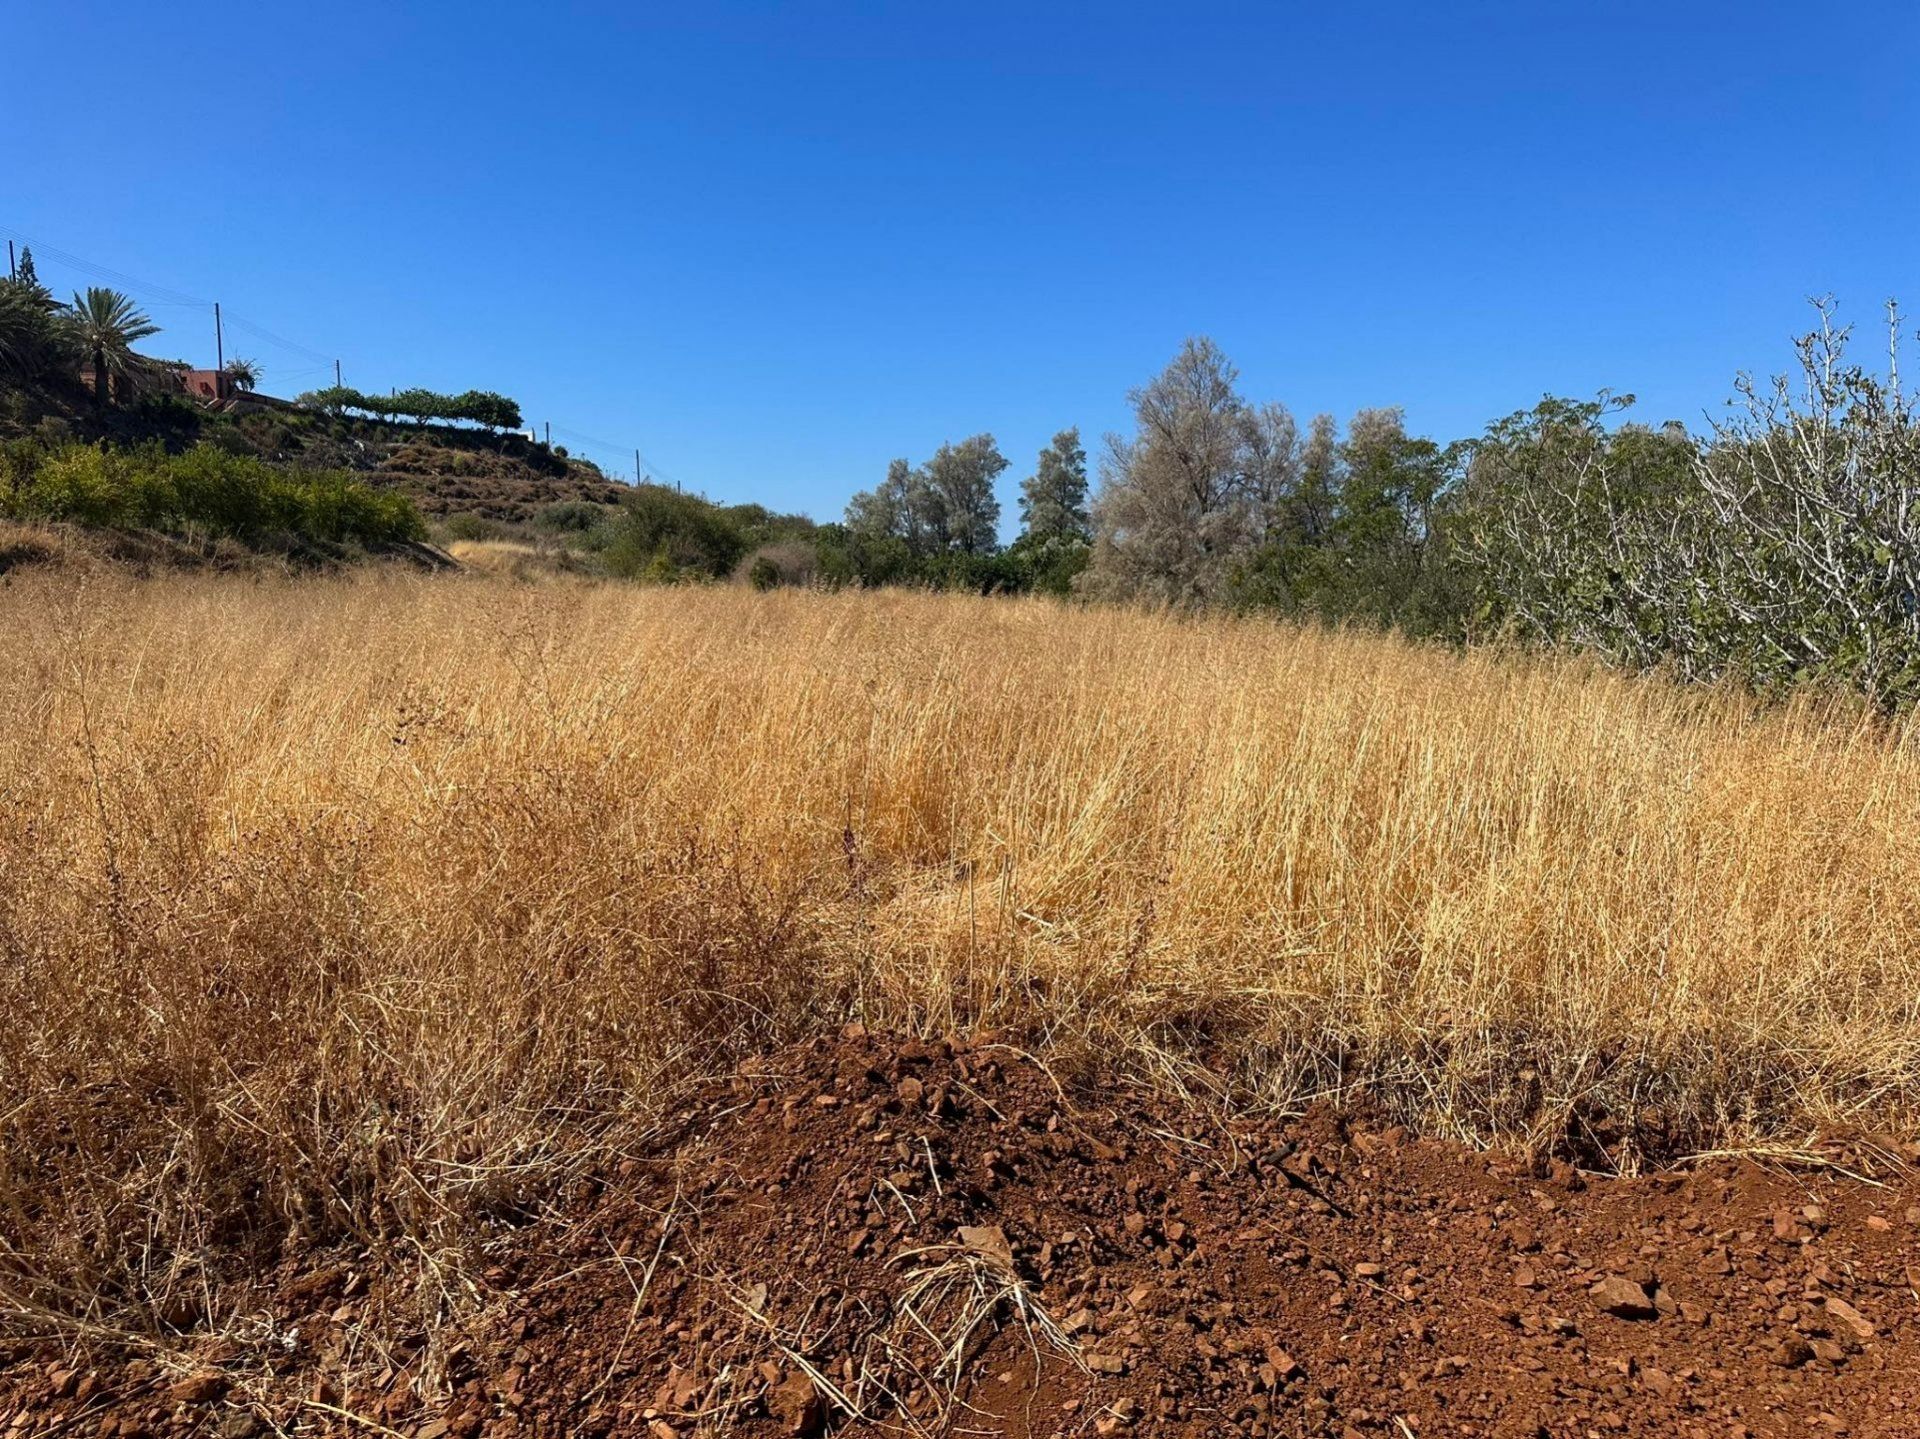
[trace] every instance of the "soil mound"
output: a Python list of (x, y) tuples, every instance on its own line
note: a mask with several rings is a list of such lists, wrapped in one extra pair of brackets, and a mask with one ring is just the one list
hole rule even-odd
[(1631, 1181), (1490, 1156), (1327, 1112), (1288, 1122), (1223, 1124), (1139, 1095), (1070, 1093), (1035, 1060), (1008, 1045), (882, 1042), (857, 1030), (765, 1061), (694, 1096), (675, 1114), (672, 1134), (568, 1195), (565, 1219), (505, 1235), (477, 1294), (389, 1295), (359, 1257), (291, 1264), (263, 1299), (257, 1345), (226, 1334), (175, 1354), (93, 1354), (90, 1367), (21, 1346), (0, 1378), (0, 1431), (99, 1433), (383, 1432), (420, 1438), (540, 1435), (857, 1434), (1482, 1436), (1920, 1434), (1920, 1185), (1899, 1158), (1863, 1146), (1697, 1165)]

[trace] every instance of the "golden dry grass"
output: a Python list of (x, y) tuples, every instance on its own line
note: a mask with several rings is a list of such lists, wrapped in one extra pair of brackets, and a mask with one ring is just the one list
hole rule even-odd
[(857, 1017), (879, 1027), (1012, 1029), (1063, 1066), (1191, 1085), (1225, 1073), (1239, 1102), (1295, 1106), (1318, 1094), (1364, 1095), (1440, 1130), (1491, 1142), (1701, 1145), (1912, 1117), (1920, 1073), (1920, 748), (1845, 710), (1775, 710), (1574, 665), (1424, 649), (1386, 638), (959, 597), (562, 586), (391, 576), (296, 581), (42, 574), (0, 592), (0, 1231), (5, 1292), (51, 1309), (137, 1301), (191, 1314), (292, 1231), (453, 1253), (490, 1219), (527, 1212), (653, 1117), (673, 1081), (748, 1050)]

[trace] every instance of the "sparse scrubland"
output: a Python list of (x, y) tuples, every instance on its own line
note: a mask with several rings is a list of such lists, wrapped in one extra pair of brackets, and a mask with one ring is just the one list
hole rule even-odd
[(684, 1081), (857, 1018), (879, 1032), (1000, 1033), (1068, 1078), (1132, 1078), (1223, 1109), (1297, 1110), (1318, 1096), (1371, 1105), (1437, 1133), (1625, 1169), (1707, 1148), (1799, 1142), (1821, 1128), (1908, 1124), (1920, 1084), (1920, 756), (1903, 723), (1844, 700), (1761, 707), (1733, 692), (1622, 677), (1589, 663), (1421, 647), (1387, 636), (1016, 600), (352, 576), (296, 581), (46, 573), (0, 588), (0, 783), (0, 1295), (15, 1312), (77, 1325), (218, 1312), (221, 1287), (288, 1243), (346, 1240), (452, 1267), (489, 1226), (525, 1219), (637, 1141)]
[(208, 407), (159, 390), (175, 370), (130, 351), (152, 322), (112, 290), (57, 306), (28, 272), (0, 290), (0, 1111), (0, 1430), (140, 1434), (378, 1432), (410, 1439), (870, 1432), (1537, 1435), (1545, 1412), (1581, 1431), (1912, 1431), (1920, 1112), (1920, 420), (1897, 383), (1850, 364), (1829, 308), (1800, 347), (1800, 385), (1754, 386), (1710, 434), (1617, 424), (1620, 402), (1547, 400), (1452, 445), (1410, 435), (1392, 408), (1309, 422), (1243, 397), (1225, 354), (1198, 337), (1130, 398), (1134, 432), (1107, 438), (1093, 490), (1078, 430), (1060, 430), (1021, 487), (1021, 536), (1002, 547), (990, 433), (900, 461), (835, 524), (608, 478), (527, 435), (504, 395), (334, 391), (234, 408), (259, 367), (236, 361)]

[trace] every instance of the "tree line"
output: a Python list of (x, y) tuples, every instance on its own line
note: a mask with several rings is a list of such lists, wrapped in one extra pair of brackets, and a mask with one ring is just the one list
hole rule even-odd
[(382, 420), (405, 418), (420, 421), (465, 421), (496, 429), (520, 429), (524, 422), (517, 402), (496, 392), (472, 390), (450, 395), (419, 388), (396, 390), (386, 395), (368, 394), (347, 386), (333, 386), (301, 394), (298, 403), (334, 416), (353, 410)]
[(1078, 431), (1061, 431), (1020, 486), (1021, 533), (1003, 550), (993, 482), (1008, 466), (990, 433), (943, 445), (922, 465), (895, 459), (881, 485), (853, 496), (842, 524), (819, 529), (822, 570), (862, 584), (915, 583), (1054, 593), (1180, 607), (1215, 607), (1383, 625), (1454, 640), (1496, 637), (1585, 648), (1636, 668), (1664, 667), (1690, 679), (1734, 678), (1768, 691), (1809, 681), (1841, 684), (1893, 705), (1920, 698), (1920, 424), (1898, 381), (1899, 314), (1889, 306), (1890, 364), (1884, 377), (1848, 359), (1848, 333), (1822, 301), (1816, 330), (1797, 341), (1795, 375), (1764, 384), (1741, 378), (1728, 417), (1697, 433), (1674, 421), (1653, 428), (1625, 419), (1633, 397), (1553, 398), (1494, 422), (1480, 435), (1444, 443), (1409, 433), (1399, 408), (1361, 409), (1342, 426), (1324, 413), (1301, 425), (1283, 404), (1248, 400), (1230, 361), (1212, 340), (1191, 338), (1161, 373), (1129, 394), (1132, 431), (1105, 439), (1092, 492)]
[[(1700, 430), (1627, 421), (1631, 397), (1549, 398), (1447, 443), (1409, 433), (1399, 408), (1363, 408), (1342, 424), (1322, 413), (1301, 424), (1284, 404), (1249, 400), (1228, 357), (1208, 338), (1189, 339), (1162, 372), (1130, 393), (1131, 429), (1101, 443), (1094, 485), (1079, 430), (1062, 429), (1019, 485), (1019, 535), (1003, 547), (996, 483), (1010, 466), (990, 432), (942, 444), (923, 462), (894, 459), (880, 484), (853, 496), (840, 523), (820, 525), (750, 507), (719, 508), (651, 486), (636, 494), (618, 534), (602, 526), (612, 572), (661, 579), (739, 574), (757, 583), (909, 584), (1243, 610), (1383, 625), (1455, 640), (1497, 636), (1593, 650), (1626, 665), (1776, 689), (1807, 682), (1838, 683), (1892, 705), (1920, 699), (1920, 427), (1898, 379), (1900, 317), (1889, 305), (1889, 362), (1884, 376), (1848, 358), (1849, 333), (1823, 301), (1815, 330), (1796, 341), (1796, 373), (1765, 384), (1741, 378), (1727, 418)], [(0, 377), (29, 381), (86, 370), (102, 406), (116, 384), (156, 365), (131, 347), (158, 329), (124, 294), (94, 287), (61, 304), (37, 281), (29, 251), (16, 278), (0, 281)], [(338, 386), (301, 397), (319, 410), (519, 428), (519, 406), (494, 392), (368, 394)], [(235, 360), (235, 383), (252, 385), (258, 366)]]

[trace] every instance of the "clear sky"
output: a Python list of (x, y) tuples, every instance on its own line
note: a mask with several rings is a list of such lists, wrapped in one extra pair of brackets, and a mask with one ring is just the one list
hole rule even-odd
[[(1260, 4), (504, 4), (163, 5), (150, 0), (20, 0), (0, 28), (0, 226), (171, 291), (137, 290), (167, 331), (153, 351), (211, 363), (211, 317), (164, 299), (200, 296), (312, 354), (230, 330), (228, 351), (259, 358), (275, 394), (322, 384), (332, 355), (355, 385), (501, 389), (612, 470), (643, 448), (655, 472), (712, 495), (837, 517), (849, 493), (945, 440), (991, 429), (1011, 461), (1004, 501), (1054, 430), (1077, 423), (1090, 438), (1126, 424), (1125, 391), (1161, 368), (1186, 334), (1210, 333), (1240, 366), (1246, 392), (1308, 413), (1398, 403), (1416, 430), (1450, 439), (1551, 392), (1634, 391), (1649, 422), (1717, 409), (1737, 369), (1780, 369), (1810, 294), (1833, 291), (1866, 333), (1883, 298), (1903, 291), (1920, 314), (1920, 7), (1634, 0)], [(93, 279), (41, 252), (41, 276), (63, 292)]]

